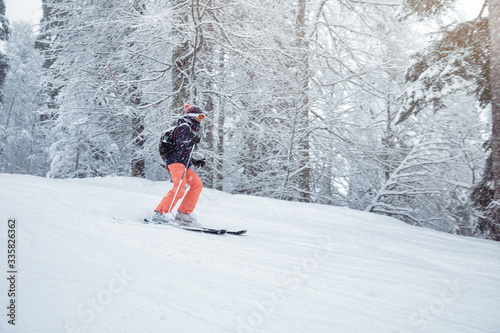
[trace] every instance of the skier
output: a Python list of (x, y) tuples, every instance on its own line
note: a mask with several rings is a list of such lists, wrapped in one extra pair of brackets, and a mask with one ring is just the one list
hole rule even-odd
[(198, 176), (190, 167), (193, 165), (202, 168), (205, 164), (205, 159), (193, 159), (191, 155), (195, 145), (200, 142), (200, 137), (197, 135), (201, 126), (201, 122), (206, 116), (199, 106), (185, 104), (185, 115), (177, 121), (177, 126), (173, 133), (174, 149), (166, 158), (167, 170), (170, 172), (173, 183), (173, 187), (161, 201), (155, 210), (152, 220), (157, 223), (168, 223), (172, 220), (167, 217), (176, 204), (185, 194), (187, 185), (190, 187), (178, 209), (174, 222), (183, 226), (199, 227), (200, 225), (191, 214), (195, 208), (203, 186), (202, 182)]

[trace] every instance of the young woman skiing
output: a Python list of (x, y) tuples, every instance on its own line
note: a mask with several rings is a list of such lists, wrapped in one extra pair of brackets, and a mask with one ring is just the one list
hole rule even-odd
[(196, 144), (200, 142), (200, 137), (197, 135), (201, 127), (201, 122), (206, 116), (201, 109), (197, 106), (186, 104), (185, 109), (185, 115), (177, 121), (177, 125), (173, 133), (174, 150), (166, 158), (167, 169), (171, 174), (173, 187), (161, 201), (155, 210), (152, 220), (157, 223), (168, 223), (172, 220), (165, 215), (171, 212), (176, 205), (179, 199), (183, 197), (186, 191), (186, 184), (190, 187), (181, 203), (175, 216), (174, 222), (184, 226), (199, 226), (199, 224), (191, 214), (195, 208), (203, 186), (202, 182), (198, 176), (190, 167), (193, 165), (198, 167), (202, 167), (206, 164), (204, 159), (199, 160), (192, 158), (192, 152)]

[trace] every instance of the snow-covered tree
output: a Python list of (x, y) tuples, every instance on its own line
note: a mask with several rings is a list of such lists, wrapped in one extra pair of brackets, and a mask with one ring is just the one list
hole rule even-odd
[(491, 153), (492, 166), (491, 170), (494, 188), (494, 194), (492, 203), (487, 208), (487, 218), (485, 222), (492, 238), (496, 240), (500, 241), (500, 1), (496, 0), (489, 0), (488, 4), (489, 16), (489, 23), (488, 27), (490, 40), (489, 46), (490, 56), (490, 71), (489, 76), (491, 100), (492, 120)]
[(411, 120), (413, 133), (408, 149), (402, 150), (404, 158), (389, 171), (388, 177), (382, 180), (380, 188), (373, 194), (372, 201), (364, 210), (385, 213), (413, 224), (453, 233), (472, 234), (478, 230), (477, 220), (472, 213), (472, 203), (467, 199), (482, 170), (482, 163), (484, 156), (480, 149), (487, 126), (480, 108), (469, 98), (463, 97), (453, 104), (450, 100), (451, 107), (443, 110), (436, 116), (426, 110)]
[(32, 26), (26, 22), (13, 22), (10, 38), (4, 49), (9, 59), (10, 69), (5, 80), (4, 93), (4, 108), (0, 118), (0, 128), (2, 139), (0, 143), (0, 168), (1, 172), (20, 173), (43, 175), (47, 172), (48, 125), (38, 111), (41, 105), (43, 98), (40, 91), (42, 60), (40, 55), (34, 47), (35, 35)]
[[(63, 1), (50, 4), (57, 20), (64, 12), (64, 23), (47, 30), (55, 37), (50, 44), (50, 50), (58, 50), (49, 69), (49, 78), (58, 78), (54, 82), (59, 86), (57, 99), (58, 103), (56, 126), (58, 140), (54, 145), (52, 151), (52, 170), (50, 175), (56, 177), (80, 177), (113, 173), (144, 176), (142, 125), (143, 113), (140, 108), (145, 101), (139, 86), (142, 79), (139, 56), (130, 52), (137, 37), (134, 29), (130, 28), (136, 20), (141, 18), (143, 9), (139, 3), (123, 3), (119, 1), (102, 3), (89, 2), (84, 5)], [(50, 28), (52, 20), (46, 23)]]
[[(417, 56), (417, 60), (408, 73), (408, 81), (413, 83), (406, 95), (406, 110), (402, 114), (401, 120), (428, 107), (432, 107), (436, 111), (443, 107), (442, 99), (459, 90), (465, 90), (475, 94), (479, 102), (484, 106), (491, 105), (492, 117), (492, 128), (490, 145), (491, 149), (491, 167), (484, 168), (486, 173), (480, 186), (492, 185), (493, 198), (478, 198), (478, 193), (489, 194), (488, 190), (477, 190), (474, 197), (479, 206), (483, 206), (485, 230), (492, 239), (500, 240), (500, 205), (495, 204), (500, 197), (500, 96), (500, 82), (500, 73), (498, 60), (500, 52), (500, 39), (497, 27), (500, 15), (500, 5), (497, 0), (489, 1), (485, 1), (481, 11), (475, 20), (443, 27), (428, 49)], [(422, 18), (428, 18), (440, 14), (456, 1), (450, 0), (437, 0), (426, 6), (420, 6), (414, 1), (406, 1), (406, 8), (409, 15), (416, 14)], [(488, 6), (489, 18), (483, 18), (483, 12)], [(488, 203), (486, 208), (483, 203)]]
[[(46, 59), (45, 86), (53, 87), (53, 100), (46, 102), (55, 112), (50, 175), (56, 177), (80, 177), (119, 174), (162, 179), (168, 174), (160, 165), (157, 151), (159, 136), (182, 115), (184, 103), (200, 105), (209, 114), (204, 123), (204, 137), (196, 152), (208, 159), (207, 167), (199, 171), (207, 186), (231, 192), (348, 206), (400, 217), (411, 223), (426, 225), (429, 216), (439, 216), (432, 224), (440, 230), (459, 232), (466, 227), (473, 231), (475, 221), (457, 218), (470, 210), (470, 204), (461, 200), (469, 188), (470, 167), (476, 180), (482, 154), (473, 131), (461, 132), (460, 128), (481, 127), (480, 117), (473, 118), (475, 108), (450, 107), (443, 94), (443, 116), (430, 121), (430, 113), (438, 107), (434, 88), (414, 82), (406, 91), (405, 100), (399, 98), (405, 88), (405, 72), (416, 37), (411, 34), (411, 26), (398, 20), (399, 7), (389, 2), (301, 0), (258, 0), (142, 1), (72, 2), (64, 0), (43, 0), (47, 12), (40, 39)], [(483, 65), (477, 63), (462, 70), (445, 72), (459, 84), (480, 72)], [(454, 108), (467, 112), (475, 122), (457, 127), (450, 125)], [(438, 49), (419, 52), (426, 64), (446, 64)], [(431, 107), (418, 114), (403, 111), (428, 102)], [(414, 178), (403, 177), (408, 169), (417, 170)], [(413, 66), (409, 77), (424, 67)], [(459, 61), (470, 61), (465, 51)], [(440, 161), (429, 166), (428, 159)], [(487, 90), (477, 90), (478, 97)]]
[[(9, 26), (9, 22), (6, 16), (5, 17), (5, 12), (6, 8), (4, 0), (0, 0), (0, 41), (7, 41), (9, 38), (10, 29)], [(3, 93), (3, 88), (7, 74), (9, 69), (7, 56), (2, 52), (0, 50), (0, 104), (2, 103), (4, 94)]]

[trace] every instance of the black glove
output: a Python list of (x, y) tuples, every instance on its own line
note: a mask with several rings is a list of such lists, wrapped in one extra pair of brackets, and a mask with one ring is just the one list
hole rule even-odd
[(199, 136), (195, 136), (190, 142), (190, 145), (193, 146), (196, 144), (198, 144), (200, 142), (200, 138)]
[(206, 163), (206, 162), (205, 158), (198, 160), (194, 160), (193, 163), (194, 166), (199, 167), (204, 167)]

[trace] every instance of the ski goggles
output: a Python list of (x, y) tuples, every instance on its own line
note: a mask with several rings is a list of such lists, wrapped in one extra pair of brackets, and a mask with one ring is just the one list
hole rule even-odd
[(196, 113), (190, 113), (192, 114), (188, 114), (188, 116), (195, 118), (201, 121), (201, 120), (205, 119), (206, 115), (202, 113), (194, 114)]

